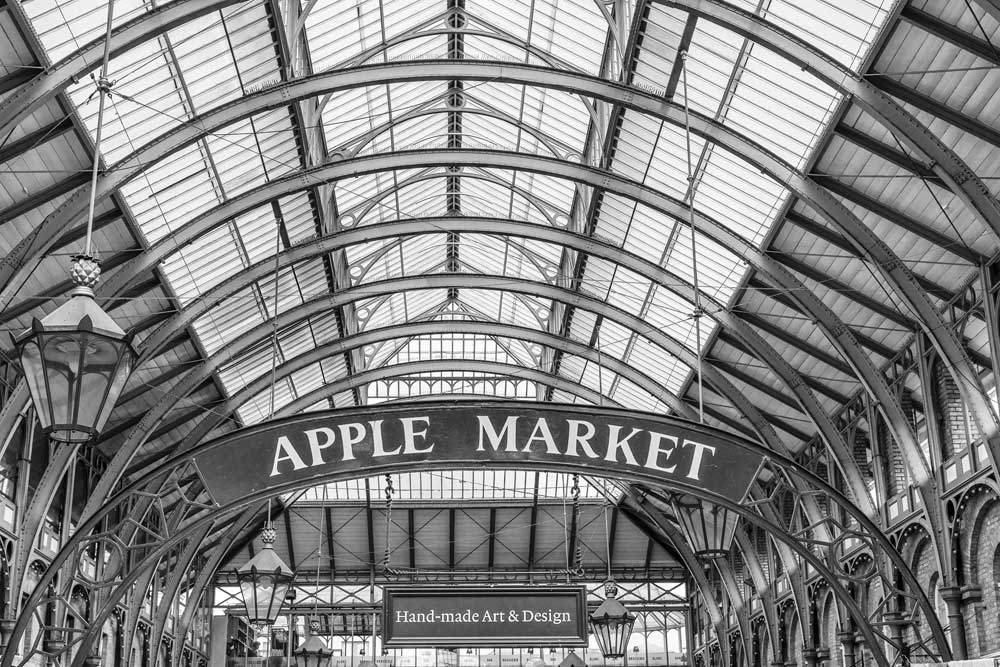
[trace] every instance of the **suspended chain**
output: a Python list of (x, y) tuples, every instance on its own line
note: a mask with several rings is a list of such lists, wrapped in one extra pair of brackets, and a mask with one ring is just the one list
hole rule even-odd
[(579, 475), (575, 473), (572, 476), (572, 503), (573, 507), (572, 512), (572, 524), (575, 528), (574, 551), (574, 559), (572, 567), (574, 574), (580, 575), (583, 571), (582, 563), (583, 553), (579, 536), (580, 528), (580, 498)]
[(385, 508), (386, 520), (385, 545), (382, 568), (386, 575), (391, 575), (393, 572), (390, 564), (391, 552), (390, 538), (391, 526), (391, 515), (394, 489), (391, 474), (385, 474)]

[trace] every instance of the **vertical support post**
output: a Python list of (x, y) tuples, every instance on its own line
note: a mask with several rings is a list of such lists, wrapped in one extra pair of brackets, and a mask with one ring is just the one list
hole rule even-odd
[(950, 587), (941, 587), (940, 593), (943, 600), (946, 604), (949, 621), (953, 656), (953, 660), (966, 660), (968, 656), (967, 641), (965, 633), (965, 623), (962, 611), (962, 591), (960, 587), (954, 586)]
[(855, 654), (855, 646), (856, 640), (854, 631), (846, 631), (837, 633), (837, 637), (841, 644), (843, 655), (843, 667), (853, 667), (856, 661)]

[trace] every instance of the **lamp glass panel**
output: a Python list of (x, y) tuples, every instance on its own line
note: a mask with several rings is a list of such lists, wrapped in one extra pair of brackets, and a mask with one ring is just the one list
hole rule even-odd
[(276, 618), (289, 587), (288, 583), (272, 574), (260, 572), (254, 568), (248, 576), (244, 575), (240, 579), (240, 584), (250, 623), (257, 623), (272, 624)]
[(100, 336), (91, 336), (87, 341), (83, 368), (81, 369), (79, 402), (76, 423), (99, 432), (103, 424), (98, 420), (104, 412), (103, 407), (109, 396), (109, 391), (115, 380), (115, 372), (118, 367), (122, 343)]
[(121, 358), (115, 369), (102, 407), (96, 422), (96, 430), (102, 430), (123, 391), (131, 372), (134, 359), (134, 354), (126, 342), (119, 342), (119, 347)]
[(25, 377), (32, 400), (35, 407), (38, 419), (43, 429), (49, 428), (52, 423), (52, 416), (48, 407), (50, 403), (45, 378), (45, 370), (42, 363), (39, 344), (34, 340), (26, 340), (23, 345), (20, 352), (20, 358)]
[(52, 428), (59, 428), (75, 423), (73, 407), (78, 394), (81, 352), (80, 342), (70, 333), (59, 332), (51, 334), (40, 334), (43, 347), (43, 361), (47, 378), (52, 417)]

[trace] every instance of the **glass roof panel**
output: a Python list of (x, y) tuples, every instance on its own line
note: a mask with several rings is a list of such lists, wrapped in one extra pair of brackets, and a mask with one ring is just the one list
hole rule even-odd
[[(60, 60), (103, 34), (107, 21), (107, 3), (90, 0), (25, 0), (22, 4), (24, 11), (30, 18), (34, 29), (50, 57), (54, 61)], [(151, 6), (140, 0), (115, 0), (113, 26), (117, 27), (151, 10)]]
[(604, 43), (608, 25), (594, 2), (587, 0), (536, 0), (533, 6), (534, 16), (531, 26), (530, 43), (592, 74), (597, 74), (600, 68)]
[(891, 0), (851, 0), (841, 1), (817, 0), (805, 6), (801, 3), (789, 0), (778, 0), (771, 3), (766, 14), (768, 20), (802, 37), (848, 67), (856, 70), (864, 58), (895, 3)]
[(786, 61), (769, 51), (754, 45), (745, 61), (739, 83), (729, 101), (726, 117), (727, 124), (736, 126), (751, 139), (762, 144), (796, 167), (801, 167), (839, 99), (834, 90), (822, 84), (810, 75), (796, 68), (789, 68)]
[(533, 3), (528, 0), (512, 0), (498, 3), (493, 0), (467, 0), (465, 4), (466, 10), (474, 23), (482, 22), (494, 27), (499, 31), (523, 42), (527, 41), (529, 28), (531, 24), (532, 8)]
[[(496, 148), (598, 163), (610, 107), (563, 91), (491, 81), (463, 83), (465, 108), (445, 108), (448, 80), (365, 86), (329, 95), (316, 120), (307, 102), (295, 115), (286, 107), (261, 113), (210, 135), (150, 169), (122, 189), (120, 200), (138, 226), (142, 244), (153, 244), (206, 210), (300, 167), (304, 145), (317, 137), (295, 124), (319, 122), (332, 157), (435, 147)], [(481, 214), (551, 225), (555, 216), (574, 216), (573, 226), (667, 267), (685, 281), (691, 272), (690, 234), (685, 225), (617, 196), (604, 194), (597, 219), (586, 219), (591, 189), (547, 175), (476, 166), (450, 172), (445, 165), (346, 178), (311, 193), (295, 194), (237, 217), (169, 256), (160, 267), (182, 307), (246, 267), (272, 257), (277, 243), (302, 243), (324, 225), (329, 229), (409, 217)], [(469, 34), (452, 38), (420, 32), (444, 28), (448, 4), (440, 0), (337, 0), (311, 4), (304, 24), (314, 72), (354, 62), (387, 62), (403, 58), (444, 58), (458, 40), (463, 56), (549, 64), (599, 74), (610, 28), (594, 0), (467, 0), (470, 28), (512, 37), (552, 57), (531, 56), (522, 45)], [(137, 47), (111, 64), (118, 82), (105, 129), (102, 153), (111, 163), (198, 113), (279, 80), (278, 57), (266, 7), (256, 2), (214, 12)], [(281, 270), (276, 305), (273, 276), (212, 307), (193, 327), (205, 351), (211, 353), (278, 313), (341, 285), (344, 257), (352, 284), (449, 270), (551, 281), (574, 255), (553, 244), (479, 234), (430, 234), (398, 241), (375, 241)], [(706, 20), (697, 20), (689, 50), (689, 90), (691, 106), (761, 143), (797, 167), (805, 166), (840, 97), (783, 59)], [(467, 289), (458, 284), (451, 290), (420, 290), (370, 298), (344, 309), (347, 331), (367, 330), (426, 318), (479, 318), (548, 328), (552, 303), (496, 289)], [(784, 188), (724, 149), (693, 138), (697, 208), (759, 245), (789, 198)], [(819, 0), (808, 8), (791, 0), (773, 0), (758, 12), (857, 68), (893, 5), (887, 0)], [(684, 130), (626, 110), (618, 119), (611, 170), (681, 200), (688, 192)], [(579, 281), (584, 292), (637, 315), (686, 345), (693, 346), (692, 305), (669, 290), (605, 261), (589, 257)], [(635, 85), (683, 100), (676, 78), (677, 47), (690, 15), (652, 3), (632, 76)], [(675, 390), (690, 373), (686, 366), (630, 330), (606, 320), (595, 335), (595, 316), (580, 310), (572, 319), (569, 334), (639, 368)], [(454, 336), (380, 345), (366, 359), (378, 364), (430, 358), (486, 358), (533, 366), (539, 356), (523, 344), (484, 336)], [(24, 5), (51, 57), (60, 57), (98, 34), (104, 22), (103, 7), (76, 0), (25, 0)], [(539, 397), (535, 384), (459, 373), (450, 378), (437, 374), (370, 384), (359, 393), (373, 402), (443, 392)], [(731, 299), (745, 269), (738, 258), (699, 235), (697, 244), (703, 290), (719, 301)], [(627, 405), (661, 406), (654, 396), (590, 362), (567, 356), (563, 372)], [(279, 407), (347, 373), (342, 354), (295, 372), (278, 386)], [(338, 334), (338, 321), (330, 314), (279, 334), (280, 358), (294, 358)], [(218, 373), (224, 389), (231, 393), (259, 374), (274, 353), (263, 343)], [(88, 130), (94, 133), (97, 114), (87, 79), (68, 91)], [(260, 419), (270, 407), (259, 397), (239, 411), (245, 420)], [(134, 0), (119, 0), (117, 23), (148, 9)], [(340, 220), (320, 220), (314, 202), (320, 199)], [(331, 398), (338, 405), (354, 403), (351, 391)], [(702, 339), (707, 341), (715, 323), (707, 323)], [(556, 398), (579, 401), (566, 393), (553, 392)]]
[(776, 217), (788, 194), (785, 188), (749, 165), (716, 146), (712, 151), (704, 168), (697, 191), (696, 208), (724, 223), (729, 228), (756, 245), (762, 241), (771, 223)]

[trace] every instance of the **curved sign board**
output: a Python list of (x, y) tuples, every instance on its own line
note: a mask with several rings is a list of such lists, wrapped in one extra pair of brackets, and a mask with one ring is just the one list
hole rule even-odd
[(225, 504), (272, 489), (300, 488), (332, 477), (363, 476), (391, 471), (486, 467), (531, 468), (568, 471), (701, 490), (742, 501), (765, 457), (761, 446), (724, 431), (684, 420), (625, 410), (520, 402), (464, 402), (414, 403), (309, 413), (249, 427), (225, 436), (192, 457), (216, 503)]

